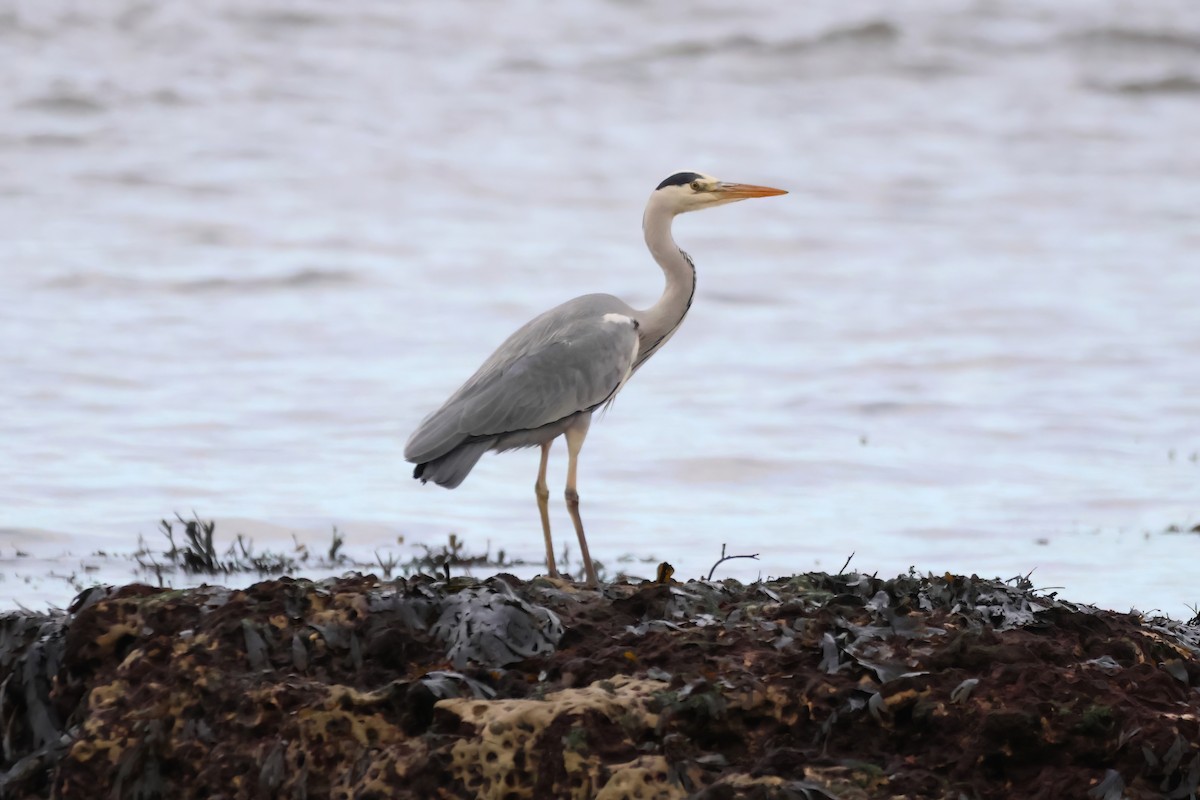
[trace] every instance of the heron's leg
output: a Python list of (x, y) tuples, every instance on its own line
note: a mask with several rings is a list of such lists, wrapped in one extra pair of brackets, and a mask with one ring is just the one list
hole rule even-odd
[(566, 505), (575, 527), (579, 542), (588, 586), (595, 587), (599, 585), (589, 552), (579, 511), (579, 497), (576, 487), (578, 456), (590, 425), (590, 416), (585, 416), (578, 419), (565, 432), (569, 460), (565, 493)]
[(546, 479), (548, 460), (552, 439), (541, 444), (541, 459), (535, 490), (544, 535), (546, 550), (547, 570), (550, 577), (558, 577), (553, 549), (550, 524), (548, 503), (549, 493)]

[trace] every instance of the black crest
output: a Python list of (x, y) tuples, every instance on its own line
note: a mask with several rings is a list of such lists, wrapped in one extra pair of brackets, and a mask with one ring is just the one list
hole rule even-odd
[(686, 185), (702, 177), (701, 175), (693, 172), (681, 172), (670, 176), (660, 183), (656, 190), (669, 186), (681, 186)]

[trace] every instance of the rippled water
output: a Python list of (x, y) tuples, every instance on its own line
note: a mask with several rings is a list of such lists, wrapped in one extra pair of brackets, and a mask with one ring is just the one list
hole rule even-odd
[[(675, 234), (699, 265), (698, 299), (684, 327), (591, 429), (580, 484), (595, 557), (610, 564), (625, 552), (671, 560), (683, 577), (705, 573), (725, 542), (762, 560), (729, 563), (721, 573), (743, 578), (840, 565), (853, 550), (858, 569), (1026, 573), (1078, 600), (1189, 615), (1200, 535), (1162, 532), (1200, 523), (1200, 7), (1188, 2), (840, 3), (674, 3), (287, 3), (0, 0), (0, 55), (6, 87), (0, 107), (0, 441), (0, 603), (64, 602), (70, 590), (46, 576), (83, 569), (91, 552), (127, 550), (163, 516), (193, 509), (269, 541), (325, 537), (335, 522), (361, 550), (443, 540), (447, 530), (535, 559), (541, 546), (532, 491), (537, 452), (489, 456), (454, 493), (411, 482), (401, 451), (408, 432), (514, 328), (545, 308), (584, 291), (610, 291), (640, 306), (655, 299), (662, 279), (639, 239), (642, 202), (661, 178), (681, 168), (791, 189), (792, 195), (681, 217)], [(571, 539), (565, 511), (554, 506), (558, 538)], [(565, 452), (557, 450), (552, 485), (560, 487)], [(109, 564), (91, 578), (127, 580)]]

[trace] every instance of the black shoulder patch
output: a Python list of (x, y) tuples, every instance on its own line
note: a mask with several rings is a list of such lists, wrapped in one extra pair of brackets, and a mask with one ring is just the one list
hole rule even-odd
[(656, 191), (668, 186), (682, 186), (702, 177), (701, 175), (693, 172), (681, 172), (670, 176), (663, 181), (656, 187)]

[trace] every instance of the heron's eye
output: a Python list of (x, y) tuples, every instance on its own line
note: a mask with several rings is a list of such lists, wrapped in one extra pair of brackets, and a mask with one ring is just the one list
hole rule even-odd
[(698, 180), (691, 182), (690, 186), (694, 191), (699, 192), (703, 191), (703, 184)]

